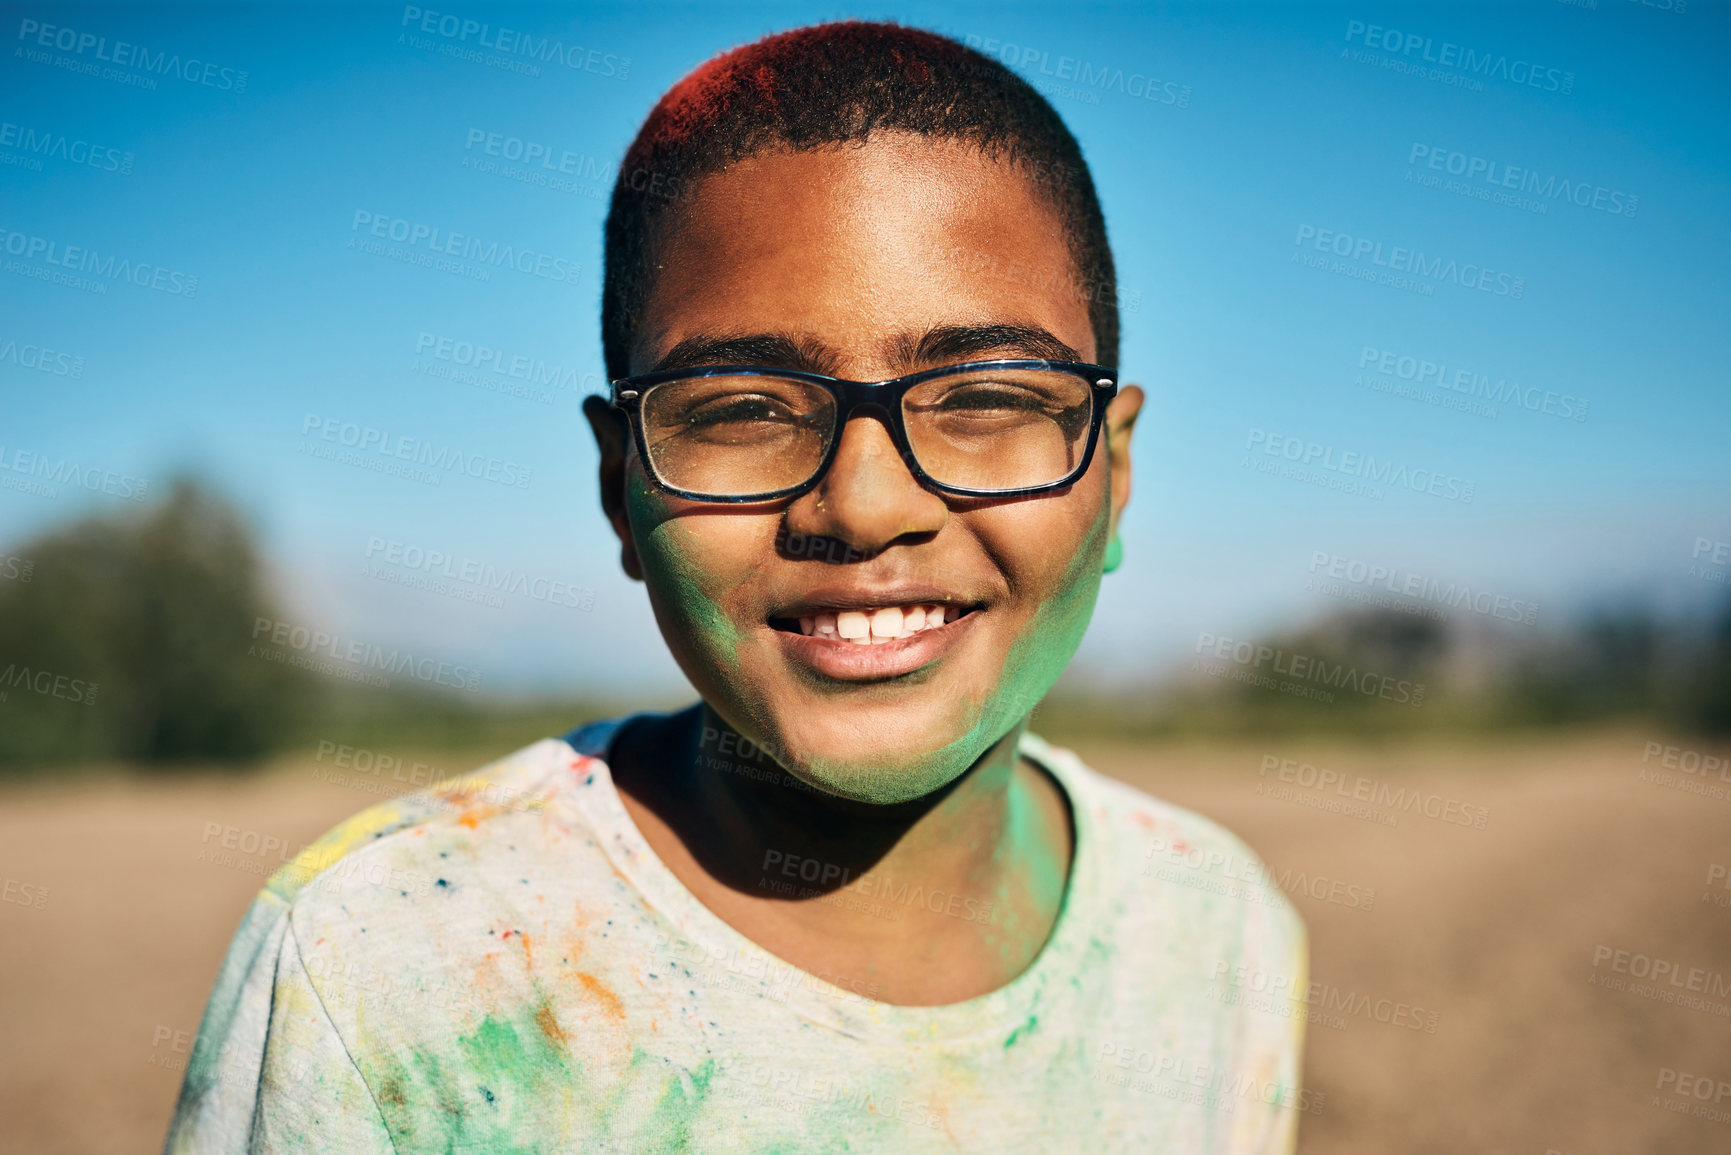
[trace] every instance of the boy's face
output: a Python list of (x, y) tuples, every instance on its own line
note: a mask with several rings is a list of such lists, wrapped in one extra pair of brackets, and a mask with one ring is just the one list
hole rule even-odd
[[(886, 804), (920, 797), (954, 780), (1035, 706), (1071, 659), (1092, 613), (1106, 544), (1129, 493), (1128, 439), (1142, 391), (1121, 389), (1088, 472), (1068, 489), (1016, 499), (960, 499), (927, 490), (909, 474), (880, 418), (865, 412), (847, 423), (831, 470), (813, 490), (795, 499), (752, 505), (701, 504), (665, 494), (649, 482), (619, 412), (593, 402), (587, 407), (603, 451), (603, 502), (622, 544), (625, 570), (645, 581), (660, 629), (687, 677), (719, 715), (797, 776), (831, 793)], [(1058, 220), (1024, 176), (965, 145), (893, 133), (860, 146), (758, 155), (699, 182), (662, 238), (660, 269), (632, 355), (633, 375), (675, 363), (688, 365), (694, 340), (758, 338), (751, 346), (699, 353), (695, 363), (764, 363), (874, 381), (961, 361), (1020, 356), (1093, 362), (1097, 355), (1088, 312)], [(939, 629), (879, 648), (804, 636), (793, 618), (815, 605), (898, 605), (943, 602), (971, 612)], [(921, 350), (922, 338), (947, 329), (946, 347)], [(1022, 329), (1020, 336), (978, 332), (992, 326)]]

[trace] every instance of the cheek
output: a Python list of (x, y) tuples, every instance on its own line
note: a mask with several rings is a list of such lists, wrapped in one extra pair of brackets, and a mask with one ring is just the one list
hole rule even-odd
[(1009, 712), (1029, 709), (1050, 689), (1074, 655), (1091, 620), (1101, 581), (1100, 567), (1109, 527), (1108, 507), (1101, 501), (1093, 518), (1078, 529), (1074, 521), (1066, 518), (1067, 531), (1056, 526), (1024, 527), (1025, 541), (1050, 543), (1040, 549), (1025, 551), (1023, 623), (1008, 646), (997, 694)]
[(663, 497), (634, 472), (627, 485), (630, 522), (651, 600), (670, 640), (689, 637), (700, 651), (733, 665), (741, 632), (722, 604), (723, 592), (739, 587), (725, 549), (725, 538), (718, 541), (692, 527), (689, 520), (675, 516)]

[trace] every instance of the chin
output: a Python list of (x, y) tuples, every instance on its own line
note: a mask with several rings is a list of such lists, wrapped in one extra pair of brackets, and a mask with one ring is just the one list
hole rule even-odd
[(906, 724), (906, 711), (900, 711), (897, 721), (878, 726), (819, 727), (816, 733), (807, 724), (784, 729), (778, 746), (778, 760), (793, 776), (826, 793), (861, 802), (885, 805), (914, 801), (946, 786), (965, 773), (983, 751), (963, 748), (961, 734), (925, 734)]
[(930, 762), (912, 766), (893, 766), (820, 760), (789, 770), (794, 776), (825, 793), (867, 804), (886, 806), (914, 801), (946, 786), (967, 770), (968, 762), (953, 766)]

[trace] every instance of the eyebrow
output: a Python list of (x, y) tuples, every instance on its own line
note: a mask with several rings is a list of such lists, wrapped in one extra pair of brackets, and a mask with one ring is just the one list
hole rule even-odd
[[(1081, 354), (1046, 329), (1035, 326), (991, 324), (936, 326), (919, 335), (899, 334), (886, 343), (887, 360), (899, 374), (921, 368), (981, 358), (985, 354), (1056, 361), (1081, 362)], [(842, 359), (837, 351), (822, 341), (785, 332), (767, 332), (727, 337), (696, 335), (681, 340), (648, 370), (654, 372), (712, 365), (749, 365), (796, 370), (833, 376)]]

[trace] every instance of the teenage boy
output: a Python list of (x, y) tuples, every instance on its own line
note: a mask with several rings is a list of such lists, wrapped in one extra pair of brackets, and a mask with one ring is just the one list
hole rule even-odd
[(584, 403), (600, 449), (601, 500), (628, 575), (644, 583), (664, 639), (703, 700), (676, 715), (637, 714), (535, 744), (447, 790), (375, 808), (340, 826), (262, 891), (240, 930), (213, 994), (168, 1142), (172, 1151), (1288, 1151), (1295, 1136), (1305, 954), (1303, 925), (1274, 888), (1221, 883), (1258, 869), (1245, 846), (1211, 822), (1108, 781), (1028, 732), (1026, 723), (1081, 641), (1130, 491), (1130, 436), (1143, 393), (1118, 381), (1113, 269), (1101, 212), (1077, 144), (1044, 99), (998, 64), (942, 37), (885, 24), (842, 23), (788, 32), (718, 57), (677, 84), (653, 110), (623, 163), (607, 223), (603, 329), (612, 396)]

